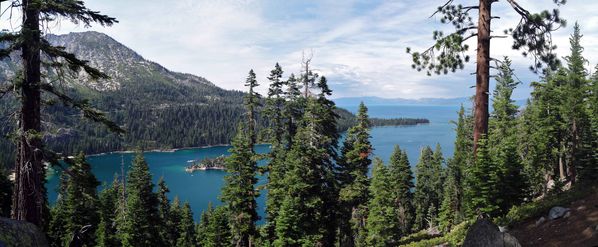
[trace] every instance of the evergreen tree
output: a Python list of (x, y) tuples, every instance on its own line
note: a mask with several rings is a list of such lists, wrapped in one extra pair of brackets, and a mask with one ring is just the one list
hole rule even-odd
[(367, 113), (367, 108), (362, 102), (359, 106), (356, 125), (348, 130), (341, 152), (341, 156), (337, 165), (340, 190), (339, 196), (340, 206), (339, 210), (340, 218), (339, 226), (340, 242), (341, 246), (353, 246), (356, 238), (360, 238), (359, 229), (363, 227), (364, 218), (354, 218), (357, 216), (365, 216), (364, 212), (368, 199), (368, 185), (369, 183), (367, 175), (371, 161), (369, 157), (372, 151), (372, 146), (369, 140), (370, 136), (369, 131), (369, 121)]
[(498, 182), (498, 169), (491, 159), (486, 138), (482, 138), (479, 142), (474, 164), (468, 168), (466, 179), (467, 186), (466, 195), (466, 200), (471, 201), (468, 205), (469, 215), (482, 215), (494, 217), (499, 211), (499, 206), (502, 202), (502, 198), (498, 198), (497, 188)]
[(563, 140), (565, 124), (561, 111), (562, 104), (561, 87), (563, 80), (558, 78), (564, 78), (566, 75), (565, 71), (561, 70), (555, 72), (547, 73), (541, 81), (532, 83), (533, 90), (531, 99), (519, 119), (520, 133), (518, 137), (519, 141), (519, 147), (524, 166), (524, 173), (529, 184), (532, 196), (536, 196), (544, 194), (548, 191), (548, 183), (552, 178), (555, 181), (565, 178), (564, 169), (564, 159)]
[(283, 89), (285, 82), (281, 80), (283, 72), (278, 62), (268, 78), (270, 83), (264, 116), (270, 120), (269, 127), (269, 132), (270, 136), (269, 141), (271, 144), (269, 156), (270, 160), (268, 164), (268, 195), (266, 203), (266, 225), (264, 226), (265, 236), (269, 242), (273, 241), (275, 237), (274, 228), (274, 223), (283, 197), (286, 192), (284, 188), (284, 177), (286, 170), (284, 159), (286, 149), (285, 142), (288, 142), (286, 135), (288, 124), (285, 115), (285, 109), (287, 104), (292, 104), (293, 102), (286, 103), (285, 98), (285, 93)]
[(293, 143), (293, 139), (297, 132), (299, 124), (304, 112), (306, 99), (302, 98), (300, 90), (297, 84), (297, 80), (294, 74), (291, 74), (288, 79), (284, 83), (286, 89), (284, 93), (284, 97), (286, 102), (283, 109), (283, 115), (286, 120), (287, 127), (286, 128), (286, 148), (287, 150), (291, 148)]
[(255, 88), (259, 85), (256, 79), (256, 75), (253, 70), (250, 70), (245, 85), (249, 89), (248, 93), (245, 97), (245, 104), (247, 115), (247, 130), (249, 134), (249, 138), (251, 149), (256, 144), (257, 140), (256, 141), (257, 135), (257, 108), (261, 106), (260, 101), (261, 97), (259, 93), (255, 92)]
[(416, 215), (415, 219), (414, 230), (420, 230), (429, 227), (435, 226), (442, 195), (441, 190), (438, 185), (441, 184), (442, 180), (441, 153), (438, 147), (435, 153), (429, 146), (422, 148), (419, 162), (416, 166), (416, 181), (414, 197), (414, 204)]
[(414, 187), (413, 180), (413, 175), (406, 151), (400, 149), (399, 145), (396, 145), (391, 155), (388, 169), (390, 181), (388, 187), (392, 189), (392, 199), (393, 199), (396, 212), (397, 228), (394, 232), (394, 239), (397, 240), (404, 236), (408, 235), (410, 233), (413, 226), (415, 215), (413, 204), (413, 197), (414, 199), (413, 191)]
[(170, 246), (176, 245), (177, 241), (177, 225), (173, 224), (171, 220), (171, 213), (170, 211), (171, 207), (170, 202), (166, 194), (170, 192), (165, 182), (163, 177), (160, 177), (158, 184), (158, 192), (157, 196), (158, 202), (158, 214), (161, 222), (159, 232), (160, 230), (160, 236), (164, 243)]
[[(44, 159), (55, 163), (58, 161), (45, 154), (47, 150), (43, 145), (41, 106), (43, 97), (56, 98), (67, 106), (80, 110), (85, 118), (106, 124), (111, 130), (122, 131), (118, 126), (107, 119), (104, 113), (98, 111), (91, 107), (87, 101), (73, 99), (60, 90), (54, 81), (62, 82), (66, 78), (58, 78), (50, 73), (42, 74), (42, 64), (47, 67), (45, 71), (61, 71), (56, 74), (63, 74), (64, 70), (76, 72), (83, 70), (93, 79), (108, 77), (89, 65), (88, 62), (77, 59), (75, 55), (66, 52), (64, 47), (52, 46), (45, 38), (43, 27), (45, 22), (65, 18), (75, 23), (81, 22), (86, 26), (97, 23), (103, 26), (109, 26), (116, 22), (115, 19), (91, 10), (87, 9), (82, 1), (44, 1), (24, 0), (12, 1), (11, 8), (21, 8), (22, 17), (22, 24), (18, 32), (3, 32), (0, 39), (10, 44), (0, 51), (1, 58), (8, 56), (19, 49), (23, 67), (22, 74), (9, 88), (14, 88), (11, 92), (20, 99), (20, 108), (18, 120), (17, 142), (18, 157), (15, 168), (15, 182), (13, 192), (12, 218), (19, 220), (25, 220), (41, 227), (45, 226), (44, 218), (46, 218), (47, 204), (45, 200), (44, 176), (45, 172), (42, 163)], [(42, 57), (46, 58), (52, 62), (42, 62)]]
[(580, 32), (580, 26), (575, 22), (574, 29), (574, 33), (570, 36), (571, 54), (565, 58), (567, 65), (567, 82), (564, 87), (564, 98), (566, 99), (563, 106), (563, 114), (567, 125), (566, 129), (568, 146), (567, 153), (567, 176), (572, 183), (575, 183), (578, 175), (584, 179), (595, 177), (595, 160), (593, 155), (596, 151), (592, 150), (593, 134), (591, 128), (591, 121), (587, 109), (587, 102), (590, 97), (588, 89), (590, 85), (584, 65), (588, 61), (582, 56), (583, 48), (580, 43), (583, 36)]
[(197, 242), (199, 246), (206, 247), (218, 247), (231, 246), (231, 241), (230, 230), (228, 227), (228, 219), (227, 212), (224, 207), (220, 207), (212, 208), (210, 203), (206, 212), (205, 210), (202, 214), (200, 223), (197, 230), (198, 238)]
[(154, 187), (148, 165), (143, 157), (142, 153), (138, 152), (135, 157), (128, 175), (127, 184), (127, 196), (125, 216), (121, 233), (121, 241), (123, 246), (157, 246), (163, 244), (160, 238), (160, 219), (158, 211), (158, 200), (157, 195), (152, 191)]
[(511, 62), (506, 56), (499, 69), (499, 73), (496, 79), (497, 82), (493, 97), (493, 109), (489, 141), (491, 158), (497, 169), (498, 182), (497, 187), (497, 196), (503, 202), (498, 205), (502, 213), (506, 213), (513, 205), (517, 205), (523, 201), (525, 189), (525, 179), (522, 174), (523, 168), (521, 160), (517, 152), (516, 119), (517, 107), (511, 97), (513, 91), (519, 83), (513, 80), (513, 71), (511, 68)]
[(50, 209), (50, 220), (48, 224), (47, 236), (49, 245), (53, 247), (59, 247), (66, 246), (67, 242), (66, 237), (67, 229), (66, 231), (67, 217), (66, 197), (67, 183), (68, 177), (64, 172), (60, 178), (60, 182), (58, 190), (58, 197), (56, 201), (54, 206)]
[(400, 228), (397, 216), (396, 202), (393, 197), (393, 189), (389, 185), (393, 182), (389, 171), (380, 158), (375, 158), (373, 167), (371, 183), (369, 188), (371, 197), (368, 207), (369, 211), (367, 219), (367, 246), (396, 246), (400, 236)]
[[(473, 37), (477, 37), (476, 62), (476, 91), (474, 107), (475, 115), (473, 137), (475, 154), (479, 139), (488, 137), (490, 68), (491, 68), (490, 45), (493, 39), (491, 27), (491, 23), (495, 16), (492, 12), (492, 5), (500, 1), (494, 0), (482, 0), (472, 1), (468, 4), (464, 4), (460, 1), (450, 1), (438, 7), (432, 16), (438, 14), (442, 23), (454, 26), (454, 32), (446, 34), (442, 31), (433, 31), (434, 45), (422, 52), (412, 52), (408, 47), (406, 52), (412, 54), (413, 60), (413, 68), (419, 71), (426, 70), (428, 75), (453, 72), (465, 68), (464, 64), (470, 61), (470, 57), (467, 53), (469, 46), (465, 41)], [(559, 64), (557, 56), (553, 52), (555, 48), (552, 41), (552, 32), (565, 25), (566, 21), (560, 17), (560, 12), (556, 9), (533, 14), (514, 1), (503, 1), (509, 3), (520, 20), (516, 27), (505, 30), (505, 34), (511, 34), (513, 39), (512, 49), (521, 50), (523, 55), (534, 57), (534, 63), (530, 68), (534, 71), (538, 71), (545, 63), (550, 69), (555, 69)], [(565, 0), (552, 0), (557, 6), (565, 3)], [(471, 10), (477, 10), (478, 17), (474, 19), (471, 15)]]
[(181, 224), (182, 218), (183, 213), (182, 212), (183, 210), (179, 200), (178, 196), (175, 196), (170, 206), (169, 213), (169, 218), (168, 223), (170, 227), (169, 229), (169, 233), (168, 233), (170, 237), (174, 242), (173, 246), (177, 244), (176, 243), (180, 236), (180, 232), (178, 228), (179, 225)]
[(233, 141), (230, 151), (231, 155), (226, 160), (226, 169), (228, 173), (225, 177), (225, 184), (222, 190), (222, 200), (229, 211), (229, 222), (232, 236), (232, 240), (236, 246), (251, 246), (256, 233), (255, 222), (258, 220), (256, 199), (258, 195), (258, 191), (254, 188), (257, 181), (256, 175), (257, 165), (250, 139), (251, 132), (247, 133), (242, 124), (240, 124), (237, 135)]
[(465, 114), (464, 106), (461, 106), (456, 124), (456, 136), (454, 153), (452, 158), (447, 162), (446, 177), (444, 184), (443, 198), (439, 214), (440, 228), (444, 231), (448, 231), (455, 225), (459, 223), (463, 220), (465, 215), (464, 208), (463, 194), (464, 188), (464, 175), (470, 155), (472, 147), (468, 133), (470, 129), (467, 125), (467, 120)]
[(96, 242), (94, 234), (99, 224), (100, 220), (98, 213), (99, 202), (96, 189), (100, 184), (91, 171), (91, 166), (86, 162), (84, 153), (81, 153), (72, 160), (67, 162), (70, 163), (70, 176), (67, 181), (66, 187), (65, 204), (66, 213), (65, 238), (66, 242), (75, 242), (85, 246), (94, 246)]
[(119, 191), (121, 185), (116, 174), (114, 180), (111, 185), (100, 192), (99, 197), (99, 210), (100, 222), (96, 232), (97, 246), (104, 247), (120, 246), (120, 242), (117, 235), (116, 221), (116, 217), (118, 209)]
[(293, 144), (286, 157), (286, 163), (289, 168), (285, 180), (287, 186), (287, 193), (281, 204), (275, 227), (276, 235), (275, 246), (295, 246), (299, 245), (308, 246), (320, 245), (329, 246), (335, 242), (335, 236), (336, 226), (335, 222), (336, 198), (337, 193), (333, 170), (333, 160), (338, 133), (323, 132), (331, 125), (335, 125), (336, 121), (333, 111), (335, 103), (329, 102), (322, 104), (325, 100), (308, 98), (305, 113), (299, 128), (293, 140)]
[(190, 206), (188, 202), (186, 202), (183, 207), (181, 213), (181, 218), (180, 225), (176, 226), (179, 232), (179, 238), (177, 239), (176, 246), (181, 247), (189, 247), (196, 246), (196, 242), (195, 235), (196, 237), (195, 227), (193, 219), (192, 212)]

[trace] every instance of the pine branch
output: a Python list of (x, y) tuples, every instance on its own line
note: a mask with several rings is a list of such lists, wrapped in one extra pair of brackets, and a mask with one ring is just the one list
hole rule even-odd
[[(42, 39), (41, 46), (41, 50), (52, 59), (58, 58), (62, 58), (66, 61), (66, 65), (71, 71), (77, 72), (82, 69), (93, 79), (108, 79), (109, 76), (101, 72), (97, 69), (90, 66), (89, 61), (83, 60), (78, 59), (73, 53), (66, 52), (65, 47), (56, 46), (52, 46), (46, 39)], [(58, 66), (58, 61), (53, 64)]]
[(40, 12), (44, 15), (45, 19), (49, 19), (50, 20), (56, 18), (53, 16), (61, 16), (70, 19), (71, 22), (78, 24), (81, 22), (86, 26), (84, 27), (90, 27), (92, 23), (98, 23), (103, 26), (110, 26), (113, 24), (118, 22), (115, 18), (107, 16), (102, 14), (98, 11), (93, 11), (89, 9), (84, 6), (84, 2), (79, 0), (45, 0), (40, 8)]

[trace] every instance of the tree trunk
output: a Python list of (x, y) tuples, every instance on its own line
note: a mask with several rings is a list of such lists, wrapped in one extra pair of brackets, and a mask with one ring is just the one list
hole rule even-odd
[(577, 122), (575, 118), (574, 118), (572, 122), (572, 137), (571, 154), (571, 158), (569, 164), (568, 170), (568, 174), (570, 178), (571, 184), (574, 184), (576, 180), (577, 173), (576, 172), (576, 167), (578, 160), (577, 158), (578, 154), (578, 150), (581, 140), (580, 142), (580, 137), (579, 132), (577, 126)]
[(43, 185), (42, 151), (41, 132), (40, 107), (41, 92), (40, 91), (40, 40), (39, 17), (39, 6), (35, 5), (28, 0), (22, 0), (23, 14), (23, 24), (22, 28), (23, 42), (22, 48), (23, 78), (21, 89), (21, 108), (19, 124), (19, 140), (17, 145), (18, 149), (13, 200), (12, 218), (19, 220), (25, 220), (39, 226), (42, 224), (42, 210), (44, 206)]
[(474, 108), (474, 116), (475, 120), (474, 127), (474, 156), (477, 149), (477, 143), (480, 138), (488, 133), (488, 120), (489, 116), (488, 107), (489, 78), (490, 58), (490, 35), (491, 13), (491, 8), (492, 0), (480, 0), (479, 5), (479, 16), (477, 32), (478, 43), (477, 50), (476, 88), (476, 92)]

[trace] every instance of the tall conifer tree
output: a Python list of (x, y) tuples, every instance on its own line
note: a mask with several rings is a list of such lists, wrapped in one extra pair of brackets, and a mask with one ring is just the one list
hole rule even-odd
[(361, 102), (358, 109), (356, 125), (349, 129), (341, 151), (341, 157), (337, 163), (338, 175), (338, 179), (340, 183), (340, 191), (339, 195), (340, 205), (339, 209), (340, 219), (339, 226), (340, 242), (342, 246), (354, 246), (354, 239), (359, 237), (359, 229), (363, 227), (364, 218), (356, 218), (356, 216), (365, 216), (366, 205), (368, 200), (368, 188), (369, 180), (367, 175), (371, 161), (369, 157), (372, 151), (372, 146), (369, 140), (370, 136), (369, 131), (369, 119), (367, 113), (367, 107)]
[(391, 155), (388, 167), (390, 182), (389, 186), (392, 190), (392, 198), (394, 202), (394, 206), (396, 211), (396, 216), (393, 218), (397, 220), (397, 228), (394, 234), (394, 239), (397, 240), (401, 237), (408, 235), (411, 231), (415, 218), (415, 213), (413, 203), (414, 194), (413, 193), (414, 186), (413, 181), (413, 175), (406, 151), (400, 149), (399, 145), (396, 145)]

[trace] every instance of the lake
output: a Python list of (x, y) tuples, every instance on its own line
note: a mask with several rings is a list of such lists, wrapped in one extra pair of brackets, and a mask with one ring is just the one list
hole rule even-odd
[[(377, 105), (368, 107), (370, 117), (387, 118), (407, 117), (412, 118), (426, 118), (430, 120), (429, 124), (413, 126), (383, 127), (376, 127), (371, 130), (371, 140), (374, 150), (374, 156), (378, 156), (387, 162), (395, 144), (407, 150), (412, 167), (416, 164), (421, 148), (427, 145), (434, 147), (436, 143), (440, 144), (445, 157), (452, 156), (455, 135), (454, 125), (449, 122), (456, 119), (459, 106), (451, 106), (395, 105), (391, 106)], [(145, 152), (144, 156), (149, 165), (155, 183), (163, 176), (170, 190), (169, 196), (171, 200), (177, 195), (182, 202), (188, 201), (192, 208), (195, 220), (199, 221), (200, 213), (206, 209), (210, 202), (215, 205), (220, 205), (219, 196), (226, 172), (217, 170), (198, 171), (192, 174), (186, 173), (184, 168), (188, 165), (187, 161), (201, 159), (208, 157), (213, 158), (228, 153), (229, 146), (217, 146), (213, 147), (184, 149), (171, 152)], [(92, 171), (101, 183), (111, 183), (115, 175), (121, 173), (121, 160), (123, 160), (127, 171), (134, 155), (133, 153), (115, 154), (108, 154), (89, 156), (88, 161), (92, 166)], [(59, 181), (59, 173), (49, 174), (47, 185), (49, 203), (56, 201), (57, 195), (56, 191)], [(260, 215), (264, 216), (265, 197), (266, 191), (262, 191), (258, 204)], [(268, 151), (268, 145), (258, 145), (255, 150), (259, 153), (264, 153)], [(357, 106), (340, 106), (352, 112), (356, 112)], [(259, 184), (265, 183), (265, 179), (261, 177)]]

